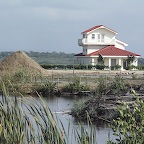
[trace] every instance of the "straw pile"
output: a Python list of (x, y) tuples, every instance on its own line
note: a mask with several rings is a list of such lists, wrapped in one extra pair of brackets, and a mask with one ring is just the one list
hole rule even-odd
[(49, 73), (44, 69), (37, 63), (22, 51), (18, 51), (16, 52), (15, 52), (6, 58), (4, 60), (0, 61), (0, 72), (5, 73), (11, 73), (11, 74), (15, 73), (19, 71), (24, 71), (28, 72), (32, 74), (39, 74), (46, 75)]

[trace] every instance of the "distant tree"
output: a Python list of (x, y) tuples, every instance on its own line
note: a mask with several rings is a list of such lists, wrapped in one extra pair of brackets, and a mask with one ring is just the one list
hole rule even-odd
[[(70, 63), (70, 65), (75, 63), (76, 59), (74, 56), (75, 54), (73, 53), (67, 54), (63, 52), (50, 52), (52, 53), (48, 52), (38, 52), (30, 51), (28, 52), (24, 51), (26, 54), (38, 63), (41, 64), (52, 64), (63, 65), (61, 64), (65, 65), (69, 65)], [(7, 52), (3, 51), (5, 52), (0, 52), (0, 60), (4, 59), (5, 58), (9, 55), (13, 53), (14, 52)]]
[(144, 58), (138, 58), (138, 65), (144, 65)]

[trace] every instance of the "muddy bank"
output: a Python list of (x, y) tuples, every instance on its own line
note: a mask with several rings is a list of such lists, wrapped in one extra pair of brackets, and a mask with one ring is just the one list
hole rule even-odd
[(124, 102), (131, 108), (132, 111), (136, 98), (138, 98), (144, 100), (144, 91), (139, 91), (139, 92), (134, 91), (134, 88), (133, 91), (134, 92), (137, 92), (135, 94), (132, 94), (129, 92), (122, 96), (111, 95), (107, 95), (103, 96), (100, 100), (97, 96), (94, 96), (82, 103), (76, 106), (76, 104), (74, 107), (71, 112), (72, 116), (76, 118), (76, 119), (85, 120), (83, 121), (87, 120), (87, 116), (88, 118), (89, 116), (92, 121), (96, 121), (100, 120), (105, 121), (111, 123), (113, 119), (115, 119), (119, 117), (119, 113), (117, 109), (117, 107), (122, 105), (123, 101)]

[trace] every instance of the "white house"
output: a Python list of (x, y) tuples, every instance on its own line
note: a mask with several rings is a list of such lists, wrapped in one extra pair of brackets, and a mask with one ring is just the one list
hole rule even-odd
[(123, 69), (127, 66), (125, 59), (126, 60), (128, 56), (134, 56), (135, 58), (135, 59), (132, 64), (135, 66), (137, 66), (138, 58), (140, 55), (125, 50), (125, 46), (128, 46), (128, 44), (116, 39), (116, 34), (119, 34), (113, 30), (102, 25), (101, 25), (90, 28), (81, 33), (83, 36), (83, 38), (82, 39), (78, 39), (78, 44), (83, 47), (83, 52), (75, 55), (76, 58), (77, 56), (77, 60), (78, 64), (82, 64), (87, 65), (92, 64), (90, 65), (95, 65), (98, 63), (97, 60), (100, 54), (104, 59), (104, 65), (109, 66), (107, 67), (111, 68), (111, 66), (120, 65), (122, 70)]

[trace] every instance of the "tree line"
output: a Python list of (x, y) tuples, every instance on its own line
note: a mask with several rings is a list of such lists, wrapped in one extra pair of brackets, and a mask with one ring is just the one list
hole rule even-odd
[[(35, 52), (31, 51), (29, 52), (25, 52), (26, 54), (38, 63), (41, 64), (58, 64), (65, 65), (72, 64), (70, 65), (75, 64), (76, 64), (76, 58), (74, 56), (75, 54), (73, 53), (67, 54), (63, 52)], [(10, 52), (5, 51), (4, 52), (0, 52), (0, 60), (2, 60), (14, 52), (12, 51), (8, 51)]]
[[(73, 65), (77, 64), (76, 58), (73, 56), (76, 54), (72, 53), (67, 54), (63, 52), (40, 52), (28, 51), (30, 52), (25, 52), (27, 55), (33, 59), (38, 63), (42, 65), (48, 65), (46, 64), (51, 65)], [(14, 52), (15, 51), (2, 51), (4, 52), (0, 52), (0, 60), (2, 60)], [(139, 67), (144, 67), (144, 58), (140, 58), (139, 57), (138, 62)]]

